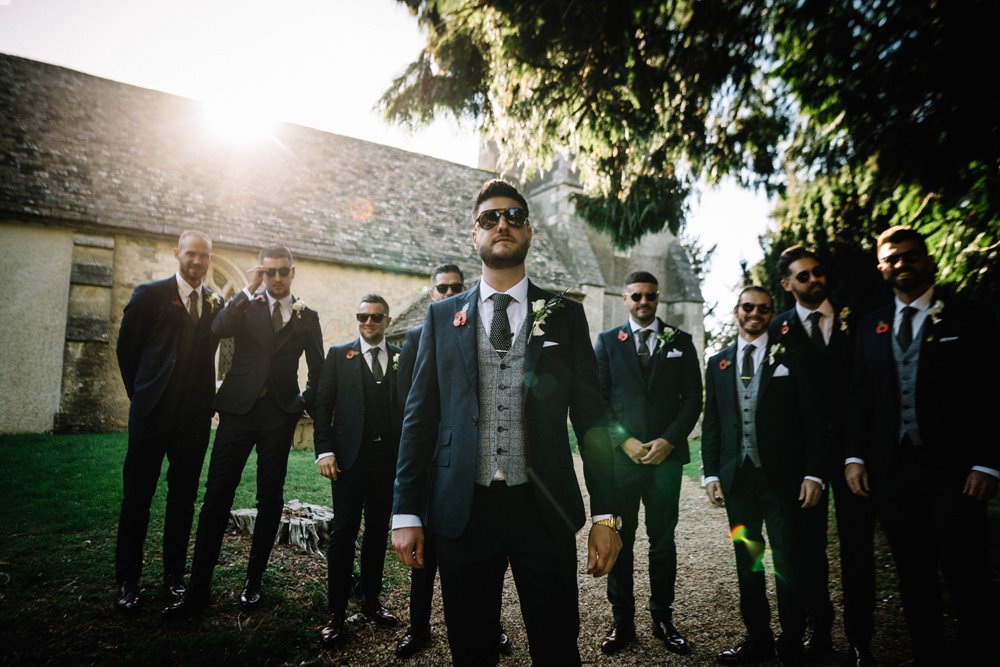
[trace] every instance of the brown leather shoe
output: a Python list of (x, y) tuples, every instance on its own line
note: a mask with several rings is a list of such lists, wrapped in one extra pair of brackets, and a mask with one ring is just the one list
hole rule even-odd
[(623, 649), (636, 638), (636, 629), (633, 621), (615, 621), (610, 630), (601, 643), (601, 651), (607, 655), (612, 655), (617, 653)]

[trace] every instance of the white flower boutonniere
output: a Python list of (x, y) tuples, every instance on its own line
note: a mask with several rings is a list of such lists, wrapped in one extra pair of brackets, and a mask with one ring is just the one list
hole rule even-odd
[(929, 315), (935, 325), (941, 323), (941, 314), (944, 309), (944, 303), (940, 300), (935, 300), (928, 310), (928, 317)]
[(211, 313), (214, 313), (223, 307), (224, 303), (222, 298), (219, 294), (214, 292), (210, 293), (206, 291), (203, 294), (203, 298), (204, 304), (208, 306)]
[(774, 365), (776, 362), (776, 357), (780, 356), (785, 354), (785, 350), (784, 346), (780, 343), (776, 343), (770, 347), (769, 356), (769, 361), (770, 365)]
[(398, 361), (398, 355), (397, 355), (392, 358), (391, 367), (393, 371), (398, 371), (399, 362)]
[(839, 330), (844, 333), (847, 333), (849, 329), (848, 324), (848, 319), (850, 316), (851, 312), (849, 308), (845, 306), (841, 310), (838, 315), (839, 323)]
[(657, 335), (658, 343), (655, 353), (657, 353), (668, 348), (675, 339), (677, 331), (676, 329), (668, 325)]
[(297, 319), (301, 319), (302, 312), (307, 307), (303, 300), (297, 299), (291, 306), (291, 310), (295, 315)]
[(530, 303), (532, 322), (532, 328), (528, 335), (529, 344), (533, 336), (544, 336), (544, 331), (542, 328), (546, 320), (551, 313), (562, 305), (561, 302), (565, 291), (561, 294), (553, 297), (548, 300), (538, 299)]

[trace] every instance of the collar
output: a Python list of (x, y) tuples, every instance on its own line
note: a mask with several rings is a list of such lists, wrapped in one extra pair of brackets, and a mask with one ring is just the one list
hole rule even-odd
[(628, 320), (629, 325), (633, 335), (644, 329), (648, 329), (652, 331), (654, 335), (658, 334), (660, 330), (659, 318), (654, 318), (653, 322), (648, 326), (643, 326), (638, 323), (630, 316)]
[(816, 308), (811, 310), (796, 302), (795, 306), (795, 310), (800, 322), (804, 322), (808, 320), (809, 315), (813, 312), (819, 311), (823, 316), (832, 318), (834, 314), (832, 305), (828, 299), (826, 299)]
[(747, 341), (741, 336), (737, 336), (737, 354), (741, 356), (744, 352), (744, 348), (748, 345), (752, 346), (758, 349), (766, 349), (768, 342), (768, 333), (765, 331), (762, 335), (756, 338), (752, 341)]
[[(521, 280), (505, 292), (517, 302), (523, 304), (527, 302), (528, 284), (528, 278), (526, 274)], [(480, 303), (487, 301), (492, 295), (498, 292), (497, 290), (481, 279), (479, 293)]]
[(267, 299), (269, 312), (273, 310), (275, 301), (281, 304), (282, 311), (289, 311), (290, 309), (293, 298), (291, 294), (281, 299), (274, 299), (265, 288), (264, 293)]
[(903, 308), (909, 306), (915, 308), (919, 311), (926, 311), (930, 306), (933, 300), (934, 292), (934, 286), (932, 285), (926, 292), (909, 304), (906, 304), (900, 301), (898, 297), (895, 297), (895, 314), (899, 315)]
[(204, 297), (204, 282), (197, 287), (194, 287), (187, 283), (181, 276), (179, 272), (175, 272), (175, 277), (179, 295), (186, 301), (190, 299), (190, 293), (193, 291), (197, 291), (200, 296)]
[(388, 359), (388, 354), (386, 340), (384, 336), (378, 344), (373, 346), (367, 343), (364, 338), (359, 336), (359, 341), (362, 355), (368, 354), (369, 350), (373, 348), (379, 348), (383, 359)]

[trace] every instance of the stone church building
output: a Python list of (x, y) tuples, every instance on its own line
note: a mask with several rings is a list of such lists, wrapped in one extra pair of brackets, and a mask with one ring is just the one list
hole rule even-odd
[[(137, 284), (171, 275), (177, 268), (172, 252), (180, 231), (195, 227), (214, 239), (214, 262), (206, 283), (228, 298), (244, 285), (244, 270), (256, 264), (260, 246), (279, 242), (291, 248), (297, 269), (293, 292), (319, 312), (326, 347), (357, 337), (354, 312), (363, 293), (380, 293), (391, 303), (395, 335), (423, 319), (429, 271), (440, 262), (457, 263), (473, 281), (480, 266), (471, 246), (471, 210), (475, 192), (495, 173), (288, 123), (275, 128), (269, 141), (241, 147), (218, 140), (205, 129), (203, 103), (103, 79), (59, 67), (0, 54), (0, 260), (5, 276), (0, 321), (5, 340), (0, 357), (0, 433), (117, 431), (126, 428), (128, 403), (115, 359), (115, 345), (123, 308)], [(569, 195), (580, 189), (571, 172), (560, 167), (522, 187), (531, 208), (534, 242), (527, 269), (535, 283), (583, 301), (593, 334), (624, 321), (627, 314), (620, 297), (622, 278), (632, 270), (647, 269), (661, 278), (661, 316), (703, 340), (702, 298), (682, 248), (670, 233), (650, 235), (630, 251), (620, 252), (575, 216)], [(223, 344), (218, 359), (220, 381), (228, 367), (231, 346)]]

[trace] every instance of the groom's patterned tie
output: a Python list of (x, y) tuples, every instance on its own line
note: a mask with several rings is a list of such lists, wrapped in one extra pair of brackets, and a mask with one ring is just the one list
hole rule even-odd
[(490, 342), (502, 359), (510, 348), (512, 334), (507, 312), (507, 308), (512, 299), (510, 295), (502, 293), (494, 293), (491, 297), (493, 301), (493, 315), (490, 334)]
[(902, 318), (897, 335), (897, 341), (904, 352), (908, 349), (912, 341), (913, 336), (912, 325), (912, 316), (916, 313), (917, 309), (911, 306), (907, 306), (902, 309)]

